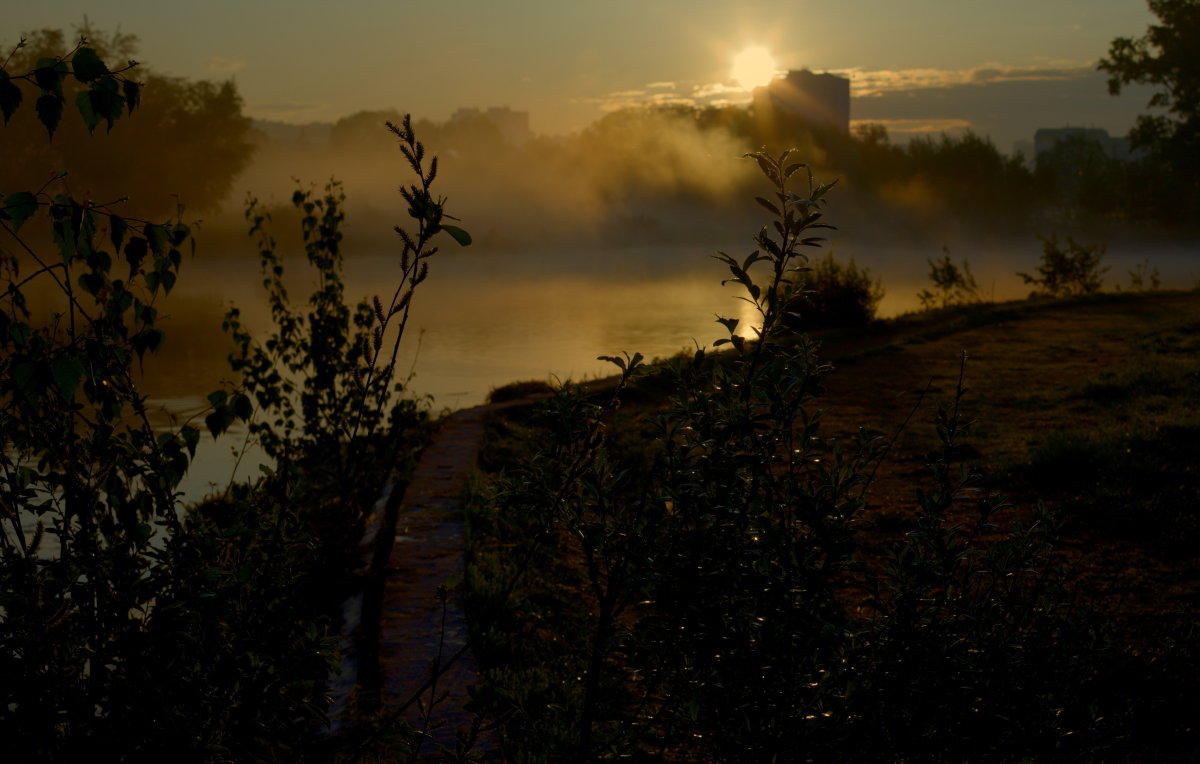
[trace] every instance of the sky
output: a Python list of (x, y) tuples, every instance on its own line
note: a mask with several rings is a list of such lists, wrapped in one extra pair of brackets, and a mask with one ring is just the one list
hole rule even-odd
[(534, 132), (557, 135), (578, 130), (614, 108), (649, 102), (744, 103), (751, 97), (731, 77), (732, 58), (747, 47), (761, 45), (773, 54), (780, 71), (801, 68), (839, 73), (852, 79), (852, 119), (884, 123), (896, 139), (915, 132), (971, 129), (990, 136), (1004, 152), (1039, 127), (1095, 126), (1123, 135), (1149, 98), (1144, 88), (1111, 98), (1095, 66), (1116, 36), (1140, 36), (1154, 20), (1143, 0), (775, 0), (609, 0), (586, 3), (561, 0), (213, 0), (185, 5), (174, 0), (45, 0), (6, 7), (0, 45), (12, 46), (20, 32), (46, 27), (70, 30), (87, 17), (98, 30), (130, 32), (140, 38), (139, 61), (162, 73), (196, 79), (234, 79), (251, 117), (296, 123), (331, 122), (360, 110), (393, 108), (435, 121), (445, 121), (457, 108), (503, 106), (529, 112)]

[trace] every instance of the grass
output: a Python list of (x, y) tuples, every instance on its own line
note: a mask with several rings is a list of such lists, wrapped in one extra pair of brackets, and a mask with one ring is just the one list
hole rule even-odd
[[(984, 472), (985, 488), (1013, 494), (1016, 508), (1006, 511), (1004, 521), (1029, 519), (1038, 501), (1058, 508), (1064, 521), (1055, 553), (1074, 583), (1079, 601), (1112, 616), (1130, 653), (1115, 657), (1118, 674), (1135, 654), (1163, 676), (1133, 678), (1174, 693), (1188, 684), (1189, 613), (1200, 599), (1200, 474), (1200, 352), (1200, 293), (1155, 293), (975, 306), (910, 315), (858, 329), (823, 332), (821, 356), (835, 364), (822, 397), (822, 438), (847, 442), (863, 427), (895, 441), (867, 496), (867, 507), (857, 521), (864, 557), (882, 556), (913, 528), (918, 506), (913, 492), (937, 443), (926, 422), (930, 408), (953, 394), (959, 356), (966, 351), (967, 415), (978, 423), (960, 455)], [(589, 626), (577, 566), (566, 558), (570, 544), (553, 542), (536, 549), (526, 543), (547, 532), (532, 518), (490, 516), (481, 500), (471, 509), (471, 607), (489, 677), (489, 703), (524, 726), (509, 733), (524, 744), (520, 760), (533, 760), (566, 747), (555, 719), (572, 719), (578, 688), (562, 678), (580, 674), (579, 659), (569, 648)], [(530, 457), (539, 431), (530, 405), (519, 405), (494, 414), (483, 447), (482, 469), (497, 473)], [(1146, 752), (1188, 711), (1187, 706), (1140, 699), (1146, 707), (1124, 750)], [(652, 371), (632, 388), (618, 415), (625, 421), (648, 420), (670, 391)], [(531, 570), (510, 593), (496, 588), (524, 564)], [(687, 761), (691, 753), (675, 750), (661, 760)], [(636, 436), (624, 436), (624, 450), (636, 453)], [(1146, 720), (1159, 717), (1161, 730)]]

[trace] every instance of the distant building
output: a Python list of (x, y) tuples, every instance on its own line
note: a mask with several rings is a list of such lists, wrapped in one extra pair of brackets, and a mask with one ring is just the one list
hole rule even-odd
[(815, 126), (834, 127), (848, 134), (850, 125), (850, 80), (833, 74), (817, 74), (804, 69), (789, 71), (785, 77), (775, 79), (766, 86), (757, 88), (753, 92), (753, 101), (756, 118), (766, 124), (777, 122), (780, 116), (799, 117)]
[(529, 126), (529, 112), (515, 111), (506, 106), (492, 107), (482, 111), (477, 108), (461, 108), (455, 111), (450, 118), (449, 123), (466, 122), (481, 118), (490, 122), (496, 127), (505, 141), (514, 146), (520, 146), (532, 139), (533, 134)]

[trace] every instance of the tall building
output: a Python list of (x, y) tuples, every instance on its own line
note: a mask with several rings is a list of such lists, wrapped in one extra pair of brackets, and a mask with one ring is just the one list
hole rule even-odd
[(827, 73), (816, 74), (806, 69), (789, 71), (785, 77), (775, 79), (766, 86), (757, 88), (753, 92), (754, 111), (757, 118), (764, 123), (776, 122), (780, 116), (800, 117), (815, 126), (834, 127), (848, 133), (850, 122), (850, 79)]

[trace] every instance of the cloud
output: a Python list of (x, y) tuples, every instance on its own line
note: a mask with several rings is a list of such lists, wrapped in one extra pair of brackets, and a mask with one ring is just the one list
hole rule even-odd
[[(1082, 79), (1095, 72), (1094, 64), (1068, 61), (1054, 61), (1035, 66), (1018, 67), (998, 64), (990, 64), (964, 69), (919, 68), (896, 70), (844, 69), (830, 72), (851, 79), (851, 95), (858, 100), (911, 91), (924, 91), (969, 86), (982, 86), (1000, 83), (1066, 81)], [(716, 82), (690, 86), (690, 93), (675, 95), (676, 90), (688, 90), (671, 81), (650, 82), (640, 89), (618, 91), (598, 97), (572, 99), (572, 103), (593, 104), (606, 112), (632, 107), (666, 104), (682, 104), (700, 107), (738, 105), (749, 103), (751, 91), (730, 82)], [(907, 132), (898, 126), (895, 132)], [(963, 126), (955, 125), (950, 129), (958, 129)]]
[(852, 129), (862, 124), (876, 124), (884, 126), (890, 134), (896, 134), (907, 136), (919, 134), (964, 131), (975, 127), (970, 120), (958, 118), (933, 118), (927, 119), (905, 118), (897, 119), (868, 119), (851, 121)]
[(209, 71), (217, 73), (234, 73), (244, 68), (248, 64), (244, 59), (236, 58), (231, 58), (215, 56), (207, 58), (205, 62), (206, 67)]
[(1056, 66), (1018, 67), (993, 64), (965, 69), (950, 69), (920, 68), (900, 70), (867, 70), (859, 69), (841, 70), (833, 72), (851, 79), (851, 90), (854, 97), (867, 98), (898, 91), (952, 87), (962, 85), (982, 85), (1005, 82), (1057, 81), (1081, 79), (1094, 72), (1094, 63)]
[(749, 91), (740, 86), (723, 83), (711, 83), (709, 84), (695, 86), (693, 93), (694, 97), (701, 100), (705, 100), (720, 96), (726, 96), (731, 94), (748, 95)]

